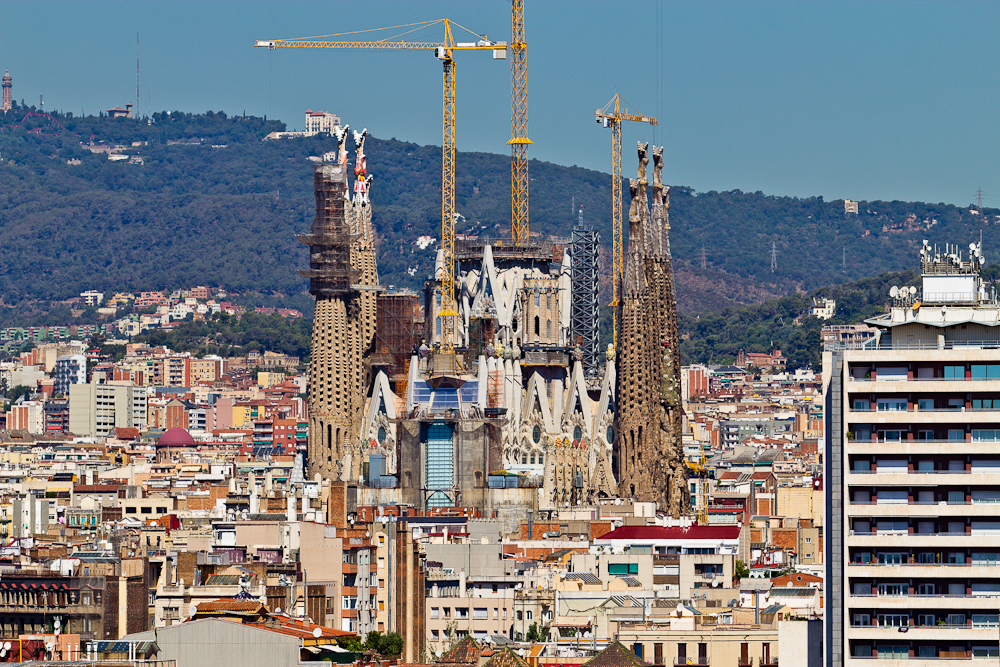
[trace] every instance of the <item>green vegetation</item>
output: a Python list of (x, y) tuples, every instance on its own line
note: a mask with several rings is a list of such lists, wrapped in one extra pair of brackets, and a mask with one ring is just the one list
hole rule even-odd
[(404, 647), (404, 643), (402, 637), (397, 633), (391, 632), (384, 635), (377, 631), (370, 631), (365, 639), (364, 646), (365, 650), (374, 651), (383, 656), (397, 656), (401, 654)]
[[(305, 230), (314, 216), (311, 157), (334, 149), (334, 139), (318, 137), (261, 142), (268, 132), (285, 129), (282, 123), (219, 113), (160, 112), (147, 119), (115, 119), (59, 114), (22, 118), (30, 106), (0, 115), (0, 241), (5, 249), (5, 268), (0, 273), (0, 305), (16, 304), (22, 315), (31, 315), (31, 299), (62, 300), (88, 288), (107, 290), (146, 290), (205, 284), (264, 295), (281, 303), (295, 295), (307, 304), (306, 283), (295, 271), (307, 264), (306, 250), (293, 236)], [(792, 294), (912, 266), (919, 241), (963, 243), (983, 233), (987, 248), (1000, 246), (1000, 229), (967, 209), (944, 204), (860, 202), (860, 215), (845, 215), (843, 201), (770, 196), (739, 191), (695, 193), (688, 187), (674, 186), (671, 198), (671, 243), (679, 271), (689, 272), (706, 291), (678, 290), (678, 298), (688, 312), (710, 311), (726, 303), (760, 301), (768, 295)], [(411, 244), (420, 235), (440, 235), (440, 148), (369, 137), (367, 147), (382, 282), (417, 288), (432, 269), (436, 244), (422, 250)], [(610, 179), (606, 173), (532, 161), (532, 232), (567, 237), (577, 218), (572, 203), (585, 206), (585, 222), (600, 230), (605, 247), (610, 246)], [(506, 154), (462, 153), (457, 158), (456, 191), (459, 232), (509, 235), (509, 158)], [(142, 165), (112, 160), (80, 144), (126, 145), (124, 154), (142, 159)], [(733, 281), (748, 287), (746, 295), (732, 296)], [(777, 271), (769, 270), (772, 242), (777, 250)], [(987, 209), (985, 217), (995, 222), (997, 211)], [(59, 324), (73, 322), (61, 311)], [(707, 268), (699, 268), (704, 247)]]
[(165, 346), (177, 352), (189, 352), (196, 356), (215, 355), (226, 357), (243, 355), (251, 351), (270, 351), (297, 356), (302, 360), (309, 356), (311, 329), (311, 320), (304, 318), (286, 319), (277, 315), (267, 315), (255, 313), (246, 313), (239, 318), (225, 314), (214, 314), (205, 321), (186, 321), (171, 329), (155, 329), (135, 337), (134, 341), (156, 346)]
[[(759, 305), (740, 308), (728, 308), (720, 312), (695, 315), (683, 314), (679, 315), (679, 326), (682, 336), (681, 347), (683, 363), (732, 363), (741, 349), (747, 352), (767, 352), (779, 348), (788, 360), (789, 369), (809, 366), (818, 371), (820, 367), (822, 349), (820, 331), (824, 325), (855, 323), (888, 310), (888, 292), (891, 285), (917, 285), (919, 275), (911, 270), (884, 274), (843, 285), (818, 289), (807, 295), (795, 295), (768, 301)], [(835, 316), (828, 320), (821, 320), (807, 314), (813, 299), (818, 297), (832, 298), (837, 302)]]

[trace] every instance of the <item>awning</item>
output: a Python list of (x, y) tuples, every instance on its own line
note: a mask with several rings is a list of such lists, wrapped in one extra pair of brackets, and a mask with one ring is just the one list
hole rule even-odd
[[(337, 645), (333, 644), (334, 645), (325, 645), (315, 648), (338, 653), (351, 653), (352, 651), (343, 648)], [(311, 646), (306, 648), (312, 648)]]

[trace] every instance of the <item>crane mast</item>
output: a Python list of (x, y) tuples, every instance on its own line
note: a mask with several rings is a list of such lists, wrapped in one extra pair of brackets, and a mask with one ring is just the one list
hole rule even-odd
[(455, 102), (456, 96), (454, 50), (492, 50), (494, 59), (507, 59), (507, 46), (505, 42), (490, 42), (486, 35), (479, 35), (456, 23), (456, 25), (476, 37), (476, 41), (467, 43), (455, 42), (452, 32), (452, 23), (449, 18), (377, 29), (382, 30), (408, 28), (403, 34), (438, 24), (443, 24), (445, 34), (442, 42), (416, 42), (388, 39), (369, 41), (320, 41), (300, 39), (286, 40), (257, 40), (253, 46), (269, 48), (374, 49), (401, 49), (406, 50), (433, 49), (435, 56), (443, 62), (442, 163), (442, 195), (441, 220), (443, 265), (442, 286), (442, 340), (441, 351), (446, 354), (454, 354), (454, 318), (458, 315), (455, 300)]
[(621, 149), (621, 121), (641, 122), (657, 126), (657, 117), (650, 117), (630, 112), (628, 105), (617, 94), (603, 108), (595, 110), (595, 120), (612, 129), (612, 234), (613, 238), (612, 277), (612, 299), (611, 303), (613, 327), (613, 342), (617, 352), (617, 334), (620, 291), (623, 273), (622, 204)]
[(511, 57), (511, 139), (507, 142), (511, 147), (511, 193), (512, 239), (515, 245), (527, 245), (529, 238), (529, 199), (528, 146), (532, 143), (527, 135), (527, 67), (524, 25), (524, 0), (512, 0), (512, 40), (510, 45)]

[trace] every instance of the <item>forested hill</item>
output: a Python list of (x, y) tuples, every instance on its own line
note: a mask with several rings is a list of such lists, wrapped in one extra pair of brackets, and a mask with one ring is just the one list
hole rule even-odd
[[(219, 113), (158, 113), (140, 120), (62, 115), (23, 117), (33, 109), (21, 107), (0, 116), (0, 241), (5, 253), (0, 273), (0, 297), (9, 304), (23, 299), (63, 299), (88, 288), (146, 290), (198, 284), (219, 285), (235, 290), (296, 295), (307, 287), (295, 270), (306, 265), (306, 252), (293, 235), (306, 229), (314, 214), (311, 157), (333, 149), (334, 140), (320, 137), (261, 142), (268, 132), (285, 129), (282, 123)], [(671, 195), (671, 241), (676, 264), (679, 303), (686, 312), (698, 312), (785, 295), (914, 266), (919, 241), (966, 243), (983, 232), (987, 250), (1000, 246), (1000, 230), (966, 209), (944, 204), (860, 202), (860, 215), (844, 215), (844, 202), (767, 196), (762, 193), (722, 192), (697, 193), (677, 185)], [(368, 139), (369, 172), (376, 176), (372, 191), (382, 282), (416, 287), (431, 270), (435, 245), (422, 250), (413, 243), (421, 235), (440, 235), (440, 148), (372, 137)], [(606, 173), (531, 161), (531, 230), (567, 237), (576, 219), (572, 203), (585, 206), (584, 220), (602, 232), (603, 246), (610, 247), (610, 178)], [(457, 158), (457, 209), (463, 216), (458, 232), (509, 235), (509, 155), (460, 152)], [(91, 152), (119, 144), (133, 160), (110, 161), (106, 153)], [(777, 267), (771, 272), (771, 245), (776, 249)], [(597, 135), (579, 140), (604, 141)]]

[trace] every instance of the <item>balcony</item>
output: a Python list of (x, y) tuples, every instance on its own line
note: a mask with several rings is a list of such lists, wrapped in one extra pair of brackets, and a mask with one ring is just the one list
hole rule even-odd
[(696, 658), (679, 657), (675, 659), (673, 663), (675, 667), (679, 667), (691, 665), (702, 666), (709, 666), (709, 658), (704, 656), (700, 656)]

